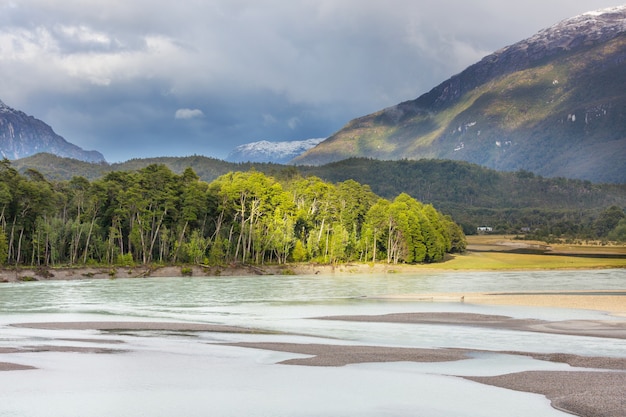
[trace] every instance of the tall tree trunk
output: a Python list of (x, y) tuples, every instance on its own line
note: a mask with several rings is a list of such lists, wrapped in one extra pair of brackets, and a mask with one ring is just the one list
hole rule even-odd
[(77, 231), (75, 237), (73, 237), (72, 242), (72, 249), (70, 263), (74, 264), (78, 258), (78, 255), (80, 240), (82, 236), (82, 226), (79, 219), (77, 217), (76, 223)]
[(16, 265), (18, 264), (21, 256), (21, 247), (24, 230), (23, 226), (20, 231), (20, 235), (18, 241), (18, 245), (16, 257)]
[(142, 263), (145, 264), (147, 263), (147, 255), (146, 251), (147, 251), (144, 232), (143, 230), (143, 226), (139, 213), (137, 213), (137, 217), (136, 221), (138, 225), (139, 229), (140, 243), (141, 245)]
[(10, 237), (9, 235), (8, 254), (8, 260), (12, 259), (13, 256), (14, 258), (14, 250), (13, 245), (14, 247), (15, 230), (16, 220), (16, 216), (15, 216), (12, 223)]
[(374, 231), (373, 237), (374, 235), (373, 244), (373, 249), (372, 247), (373, 255), (373, 261), (375, 264), (376, 260), (377, 243), (376, 238), (376, 228)]
[(50, 242), (50, 226), (46, 217), (46, 224), (49, 226), (46, 228), (45, 239), (45, 250), (44, 254), (45, 260), (45, 265), (49, 267), (50, 261), (50, 247), (49, 249)]
[(91, 221), (89, 230), (87, 235), (84, 253), (83, 258), (83, 263), (86, 264), (87, 260), (88, 253), (90, 241), (92, 235), (94, 224), (96, 219), (96, 215), (94, 214)]
[(156, 228), (153, 227), (153, 234), (150, 245), (148, 257), (148, 261), (151, 262), (152, 260), (152, 255), (156, 241), (158, 237), (161, 226), (167, 213), (167, 209), (164, 209), (164, 210), (159, 219), (156, 225)]
[(2, 211), (0, 213), (0, 228), (2, 231), (6, 230), (6, 219), (4, 213), (5, 213), (6, 205), (2, 207)]
[(188, 221), (186, 221), (180, 234), (177, 247), (176, 248), (173, 259), (173, 262), (176, 263), (178, 254), (183, 241), (187, 226), (188, 226)]
[[(246, 248), (246, 252), (249, 256), (252, 251), (252, 246), (255, 216), (258, 220), (258, 216), (256, 216), (257, 211), (258, 213), (258, 208), (260, 204), (258, 200), (252, 200), (252, 205), (250, 213), (248, 238)], [(243, 261), (245, 264), (245, 254)]]

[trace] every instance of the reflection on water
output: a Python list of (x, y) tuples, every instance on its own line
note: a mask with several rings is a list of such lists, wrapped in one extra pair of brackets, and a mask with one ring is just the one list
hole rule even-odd
[[(626, 270), (593, 271), (454, 273), (372, 276), (279, 276), (208, 278), (172, 278), (64, 281), (0, 285), (0, 347), (69, 346), (93, 346), (124, 350), (114, 354), (52, 352), (0, 354), (0, 362), (24, 363), (39, 368), (31, 371), (0, 372), (0, 416), (173, 416), (433, 416), (566, 416), (550, 407), (545, 397), (500, 389), (474, 383), (449, 375), (494, 375), (533, 369), (570, 369), (567, 365), (538, 361), (525, 357), (488, 353), (474, 355), (473, 359), (444, 363), (385, 363), (350, 365), (341, 368), (276, 365), (280, 361), (302, 355), (223, 346), (217, 343), (247, 341), (353, 344), (413, 347), (457, 347), (490, 350), (519, 350), (617, 356), (626, 357), (626, 342), (621, 340), (521, 332), (454, 326), (340, 322), (309, 318), (330, 315), (441, 311), (495, 314), (552, 320), (605, 318), (602, 313), (576, 310), (473, 305), (469, 304), (371, 300), (363, 296), (439, 292), (589, 290), (623, 290), (626, 286)], [(86, 320), (125, 321), (165, 320), (202, 322), (250, 327), (285, 332), (273, 335), (158, 332), (105, 333), (93, 331), (24, 329), (8, 325), (23, 322)]]

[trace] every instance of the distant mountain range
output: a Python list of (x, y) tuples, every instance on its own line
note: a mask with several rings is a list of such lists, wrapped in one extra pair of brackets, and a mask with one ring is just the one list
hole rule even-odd
[(259, 141), (238, 146), (227, 156), (226, 161), (233, 162), (259, 162), (286, 163), (322, 142), (325, 138), (311, 139), (299, 141), (283, 141), (279, 142)]
[(67, 141), (62, 137), (56, 134), (51, 127), (42, 121), (10, 107), (0, 101), (0, 156), (11, 160), (18, 159), (44, 152), (88, 162), (98, 163), (106, 161), (100, 152), (94, 151), (87, 151)]
[(545, 176), (585, 179), (597, 182), (626, 182), (626, 5), (585, 14), (565, 20), (525, 40), (495, 52), (417, 98), (354, 120), (328, 139), (291, 162), (304, 165), (318, 165), (353, 157), (363, 157), (389, 160), (430, 158), (468, 161), (502, 171), (526, 170)]

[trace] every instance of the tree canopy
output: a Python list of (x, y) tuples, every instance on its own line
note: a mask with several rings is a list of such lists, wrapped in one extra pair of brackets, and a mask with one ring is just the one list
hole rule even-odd
[(20, 175), (6, 159), (0, 165), (0, 263), (12, 265), (53, 266), (83, 264), (114, 265), (162, 263), (216, 264), (237, 262), (253, 264), (298, 262), (305, 261), (327, 263), (354, 261), (383, 261), (392, 263), (440, 262), (446, 253), (465, 251), (465, 238), (460, 227), (429, 204), (423, 204), (405, 193), (390, 201), (375, 195), (369, 187), (350, 180), (333, 184), (314, 176), (303, 177), (296, 173), (278, 178), (256, 171), (230, 172), (209, 183), (202, 181), (190, 167), (177, 175), (164, 165), (153, 164), (135, 171), (116, 171), (92, 182), (78, 175), (67, 181), (50, 181), (34, 169)]

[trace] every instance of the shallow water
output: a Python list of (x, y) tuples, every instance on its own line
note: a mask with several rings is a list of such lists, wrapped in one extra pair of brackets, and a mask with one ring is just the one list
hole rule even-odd
[[(50, 352), (0, 354), (0, 361), (37, 366), (37, 370), (0, 372), (0, 416), (204, 416), (479, 416), (567, 416), (551, 407), (543, 396), (505, 390), (467, 381), (452, 375), (492, 375), (538, 369), (571, 369), (566, 365), (534, 360), (530, 358), (492, 353), (476, 354), (473, 359), (446, 363), (384, 363), (351, 365), (336, 368), (279, 365), (275, 363), (302, 355), (225, 346), (217, 343), (244, 341), (270, 341), (424, 347), (453, 347), (492, 350), (523, 350), (535, 352), (559, 352), (626, 357), (626, 342), (621, 340), (453, 326), (377, 323), (357, 323), (311, 319), (327, 315), (376, 314), (441, 311), (494, 314), (551, 320), (608, 318), (601, 312), (563, 309), (474, 305), (466, 303), (413, 302), (370, 299), (363, 296), (439, 292), (578, 290), (625, 290), (626, 270), (601, 270), (592, 271), (402, 274), (379, 276), (282, 276), (61, 281), (0, 285), (0, 347), (55, 345), (105, 347), (125, 350), (121, 353), (107, 354)], [(133, 332), (115, 333), (69, 330), (43, 330), (12, 327), (11, 323), (50, 321), (188, 321), (251, 327), (288, 333), (271, 335), (167, 332)]]

